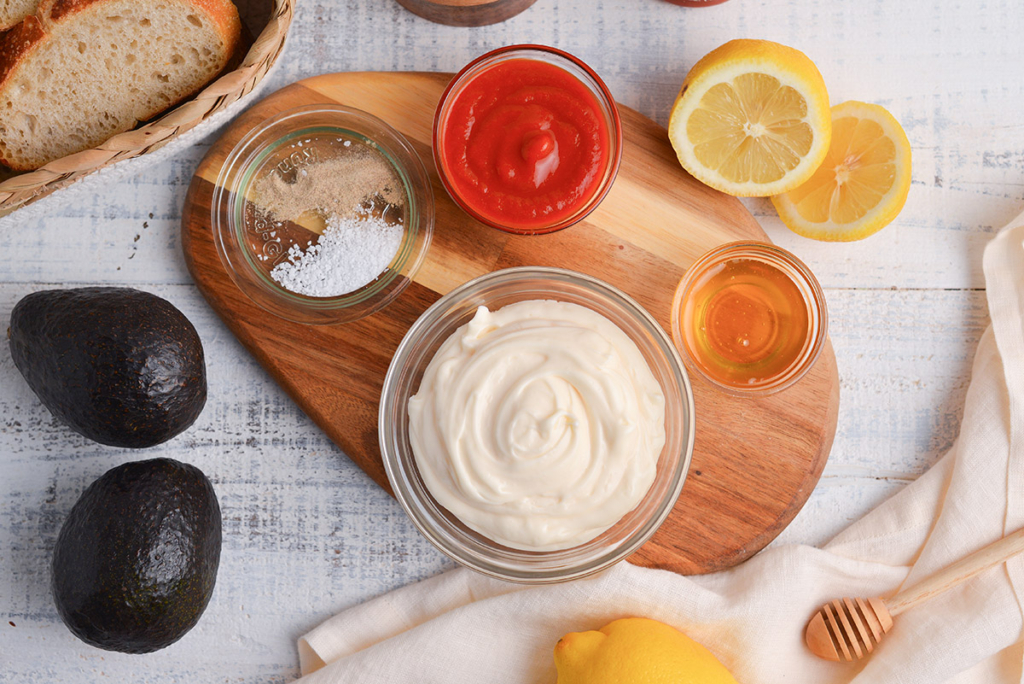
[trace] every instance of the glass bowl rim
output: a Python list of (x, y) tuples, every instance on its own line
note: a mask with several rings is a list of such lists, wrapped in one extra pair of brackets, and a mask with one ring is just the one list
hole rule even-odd
[[(247, 131), (229, 151), (218, 172), (211, 198), (211, 228), (217, 253), (230, 279), (248, 299), (265, 311), (294, 322), (331, 325), (351, 322), (375, 313), (395, 300), (410, 283), (424, 261), (432, 240), (435, 224), (434, 197), (427, 168), (406, 136), (382, 119), (366, 111), (343, 104), (323, 102), (290, 107), (264, 119)], [(403, 228), (404, 238), (398, 254), (407, 253), (398, 268), (390, 269), (386, 279), (378, 279), (352, 292), (332, 297), (313, 297), (289, 291), (254, 271), (248, 248), (242, 244), (236, 213), (239, 191), (248, 187), (246, 175), (265, 153), (276, 149), (306, 128), (346, 130), (378, 146), (404, 185), (408, 199), (408, 219)], [(239, 279), (245, 280), (272, 303), (272, 309), (239, 284)], [(343, 120), (306, 124), (305, 119), (317, 115), (336, 116)], [(241, 258), (232, 258), (226, 243), (229, 239), (241, 254)], [(285, 129), (260, 141), (270, 130), (285, 125)], [(370, 126), (379, 129), (371, 136), (363, 131)], [(405, 159), (396, 159), (395, 151), (404, 154)], [(373, 292), (362, 292), (371, 285)], [(404, 246), (411, 236), (411, 244)], [(225, 216), (221, 219), (221, 206)]]
[[(602, 203), (614, 184), (621, 164), (623, 142), (621, 119), (616, 102), (609, 88), (593, 68), (577, 57), (561, 49), (539, 44), (526, 43), (504, 46), (487, 52), (470, 61), (452, 77), (439, 98), (433, 121), (431, 145), (436, 169), (441, 182), (448, 194), (459, 207), (476, 220), (488, 226), (513, 235), (542, 235), (560, 231), (584, 220)], [(592, 80), (600, 95), (599, 102), (604, 110), (608, 113), (612, 123), (609, 132), (614, 139), (609, 157), (607, 180), (580, 212), (551, 225), (535, 229), (523, 230), (499, 223), (482, 215), (470, 206), (454, 188), (445, 171), (438, 145), (442, 111), (449, 99), (461, 92), (457, 88), (469, 72), (487, 61), (491, 61), (508, 53), (517, 51), (527, 53), (545, 53), (569, 62), (580, 69)]]
[[(734, 396), (745, 397), (767, 396), (789, 388), (801, 379), (813, 367), (825, 345), (828, 335), (829, 320), (826, 300), (821, 285), (808, 266), (791, 252), (770, 242), (763, 241), (741, 240), (722, 244), (701, 255), (686, 271), (676, 287), (671, 310), (671, 333), (675, 345), (686, 362), (687, 367), (696, 369), (699, 375), (717, 388)], [(795, 271), (809, 291), (810, 297), (805, 297), (805, 302), (818, 321), (817, 331), (812, 339), (810, 350), (800, 364), (783, 375), (777, 381), (749, 389), (728, 385), (711, 376), (693, 357), (682, 334), (681, 307), (698, 274), (703, 273), (708, 267), (738, 253), (748, 253), (770, 264), (784, 267), (783, 272)]]
[[(696, 430), (696, 417), (692, 388), (686, 369), (670, 336), (638, 302), (617, 287), (595, 277), (563, 268), (531, 266), (521, 266), (494, 271), (469, 280), (446, 294), (421, 314), (405, 334), (393, 356), (383, 383), (378, 416), (378, 436), (383, 464), (394, 496), (416, 528), (435, 548), (458, 563), (490, 577), (525, 584), (547, 584), (578, 579), (601, 571), (630, 556), (651, 538), (672, 512), (682, 490), (692, 461)], [(612, 549), (568, 568), (535, 570), (513, 569), (494, 563), (478, 560), (458, 546), (454, 548), (431, 528), (436, 523), (430, 515), (422, 519), (408, 499), (416, 498), (412, 487), (406, 482), (397, 444), (392, 444), (390, 417), (399, 390), (397, 378), (406, 365), (412, 349), (437, 323), (442, 313), (471, 293), (494, 283), (514, 282), (528, 277), (551, 278), (608, 295), (623, 312), (652, 334), (651, 346), (657, 348), (678, 393), (679, 410), (684, 420), (676, 429), (683, 431), (680, 441), (680, 452), (664, 495), (656, 504), (653, 514), (641, 522)], [(532, 552), (540, 555), (559, 552)]]

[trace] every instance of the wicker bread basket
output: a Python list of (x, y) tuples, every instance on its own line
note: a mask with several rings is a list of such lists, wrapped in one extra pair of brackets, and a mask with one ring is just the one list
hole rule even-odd
[[(0, 182), (0, 215), (7, 214), (108, 165), (154, 151), (249, 93), (261, 80), (280, 55), (293, 15), (295, 0), (263, 0), (263, 9), (246, 6), (245, 0), (236, 0), (244, 27), (254, 34), (259, 33), (239, 66), (214, 80), (195, 96), (163, 114), (157, 119), (126, 132), (115, 135), (97, 147), (55, 160), (36, 170), (11, 175)], [(267, 6), (272, 5), (267, 19)]]

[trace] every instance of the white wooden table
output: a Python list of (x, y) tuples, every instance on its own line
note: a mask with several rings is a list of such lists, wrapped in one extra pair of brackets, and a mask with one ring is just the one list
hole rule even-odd
[[(194, 428), (167, 444), (142, 452), (105, 448), (69, 432), (43, 409), (14, 367), (5, 343), (0, 346), (0, 682), (99, 681), (283, 682), (297, 676), (296, 638), (338, 610), (452, 566), (415, 532), (400, 508), (320, 433), (237, 343), (200, 298), (185, 268), (179, 245), (179, 216), (188, 181), (212, 136), (173, 158), (4, 235), (7, 257), (0, 259), (0, 326), (23, 294), (50, 287), (113, 284), (152, 290), (173, 302), (194, 322), (204, 340), (209, 370), (209, 402)], [(820, 483), (802, 512), (777, 542), (821, 543), (927, 469), (955, 441), (976, 342), (988, 323), (980, 253), (991, 235), (1024, 207), (1024, 11), (1018, 0), (949, 1), (945, 0), (735, 0), (714, 8), (684, 9), (656, 0), (540, 0), (530, 11), (504, 24), (474, 30), (435, 26), (408, 14), (390, 0), (300, 0), (286, 52), (272, 78), (273, 88), (322, 72), (356, 70), (456, 70), (474, 56), (505, 43), (538, 42), (565, 48), (593, 65), (620, 100), (664, 124), (679, 85), (696, 58), (735, 37), (767, 37), (802, 49), (820, 66), (834, 102), (856, 98), (885, 105), (903, 123), (914, 150), (914, 180), (908, 204), (896, 223), (874, 237), (855, 244), (820, 244), (797, 237), (784, 229), (767, 200), (748, 204), (773, 240), (805, 259), (826, 288), (841, 379), (842, 403), (834, 448)], [(215, 483), (223, 512), (224, 545), (216, 592), (200, 624), (175, 646), (148, 656), (128, 656), (94, 649), (73, 638), (56, 614), (47, 584), (52, 547), (62, 521), (83, 489), (106, 470), (125, 461), (159, 456), (176, 458), (200, 466)]]

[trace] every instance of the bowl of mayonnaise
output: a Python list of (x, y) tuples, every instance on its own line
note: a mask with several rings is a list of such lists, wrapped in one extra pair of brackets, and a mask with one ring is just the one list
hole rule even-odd
[(679, 356), (669, 336), (637, 302), (615, 287), (584, 274), (556, 268), (524, 267), (493, 272), (472, 280), (441, 298), (414, 323), (397, 349), (384, 382), (380, 404), (379, 433), (383, 461), (395, 496), (423, 535), (453, 560), (487, 575), (515, 582), (538, 583), (565, 581), (595, 573), (627, 557), (649, 539), (668, 516), (680, 494), (694, 447), (694, 412), (691, 386)]

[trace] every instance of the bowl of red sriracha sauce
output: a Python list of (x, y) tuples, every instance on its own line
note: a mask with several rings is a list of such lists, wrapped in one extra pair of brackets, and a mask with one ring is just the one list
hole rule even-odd
[(523, 235), (545, 234), (564, 229), (582, 220), (598, 206), (611, 187), (620, 164), (622, 145), (621, 121), (612, 95), (598, 75), (578, 58), (555, 48), (536, 45), (515, 45), (494, 50), (472, 61), (453, 78), (439, 101), (433, 125), (433, 151), (438, 173), (448, 193), (459, 206), (482, 223), (507, 232)]

